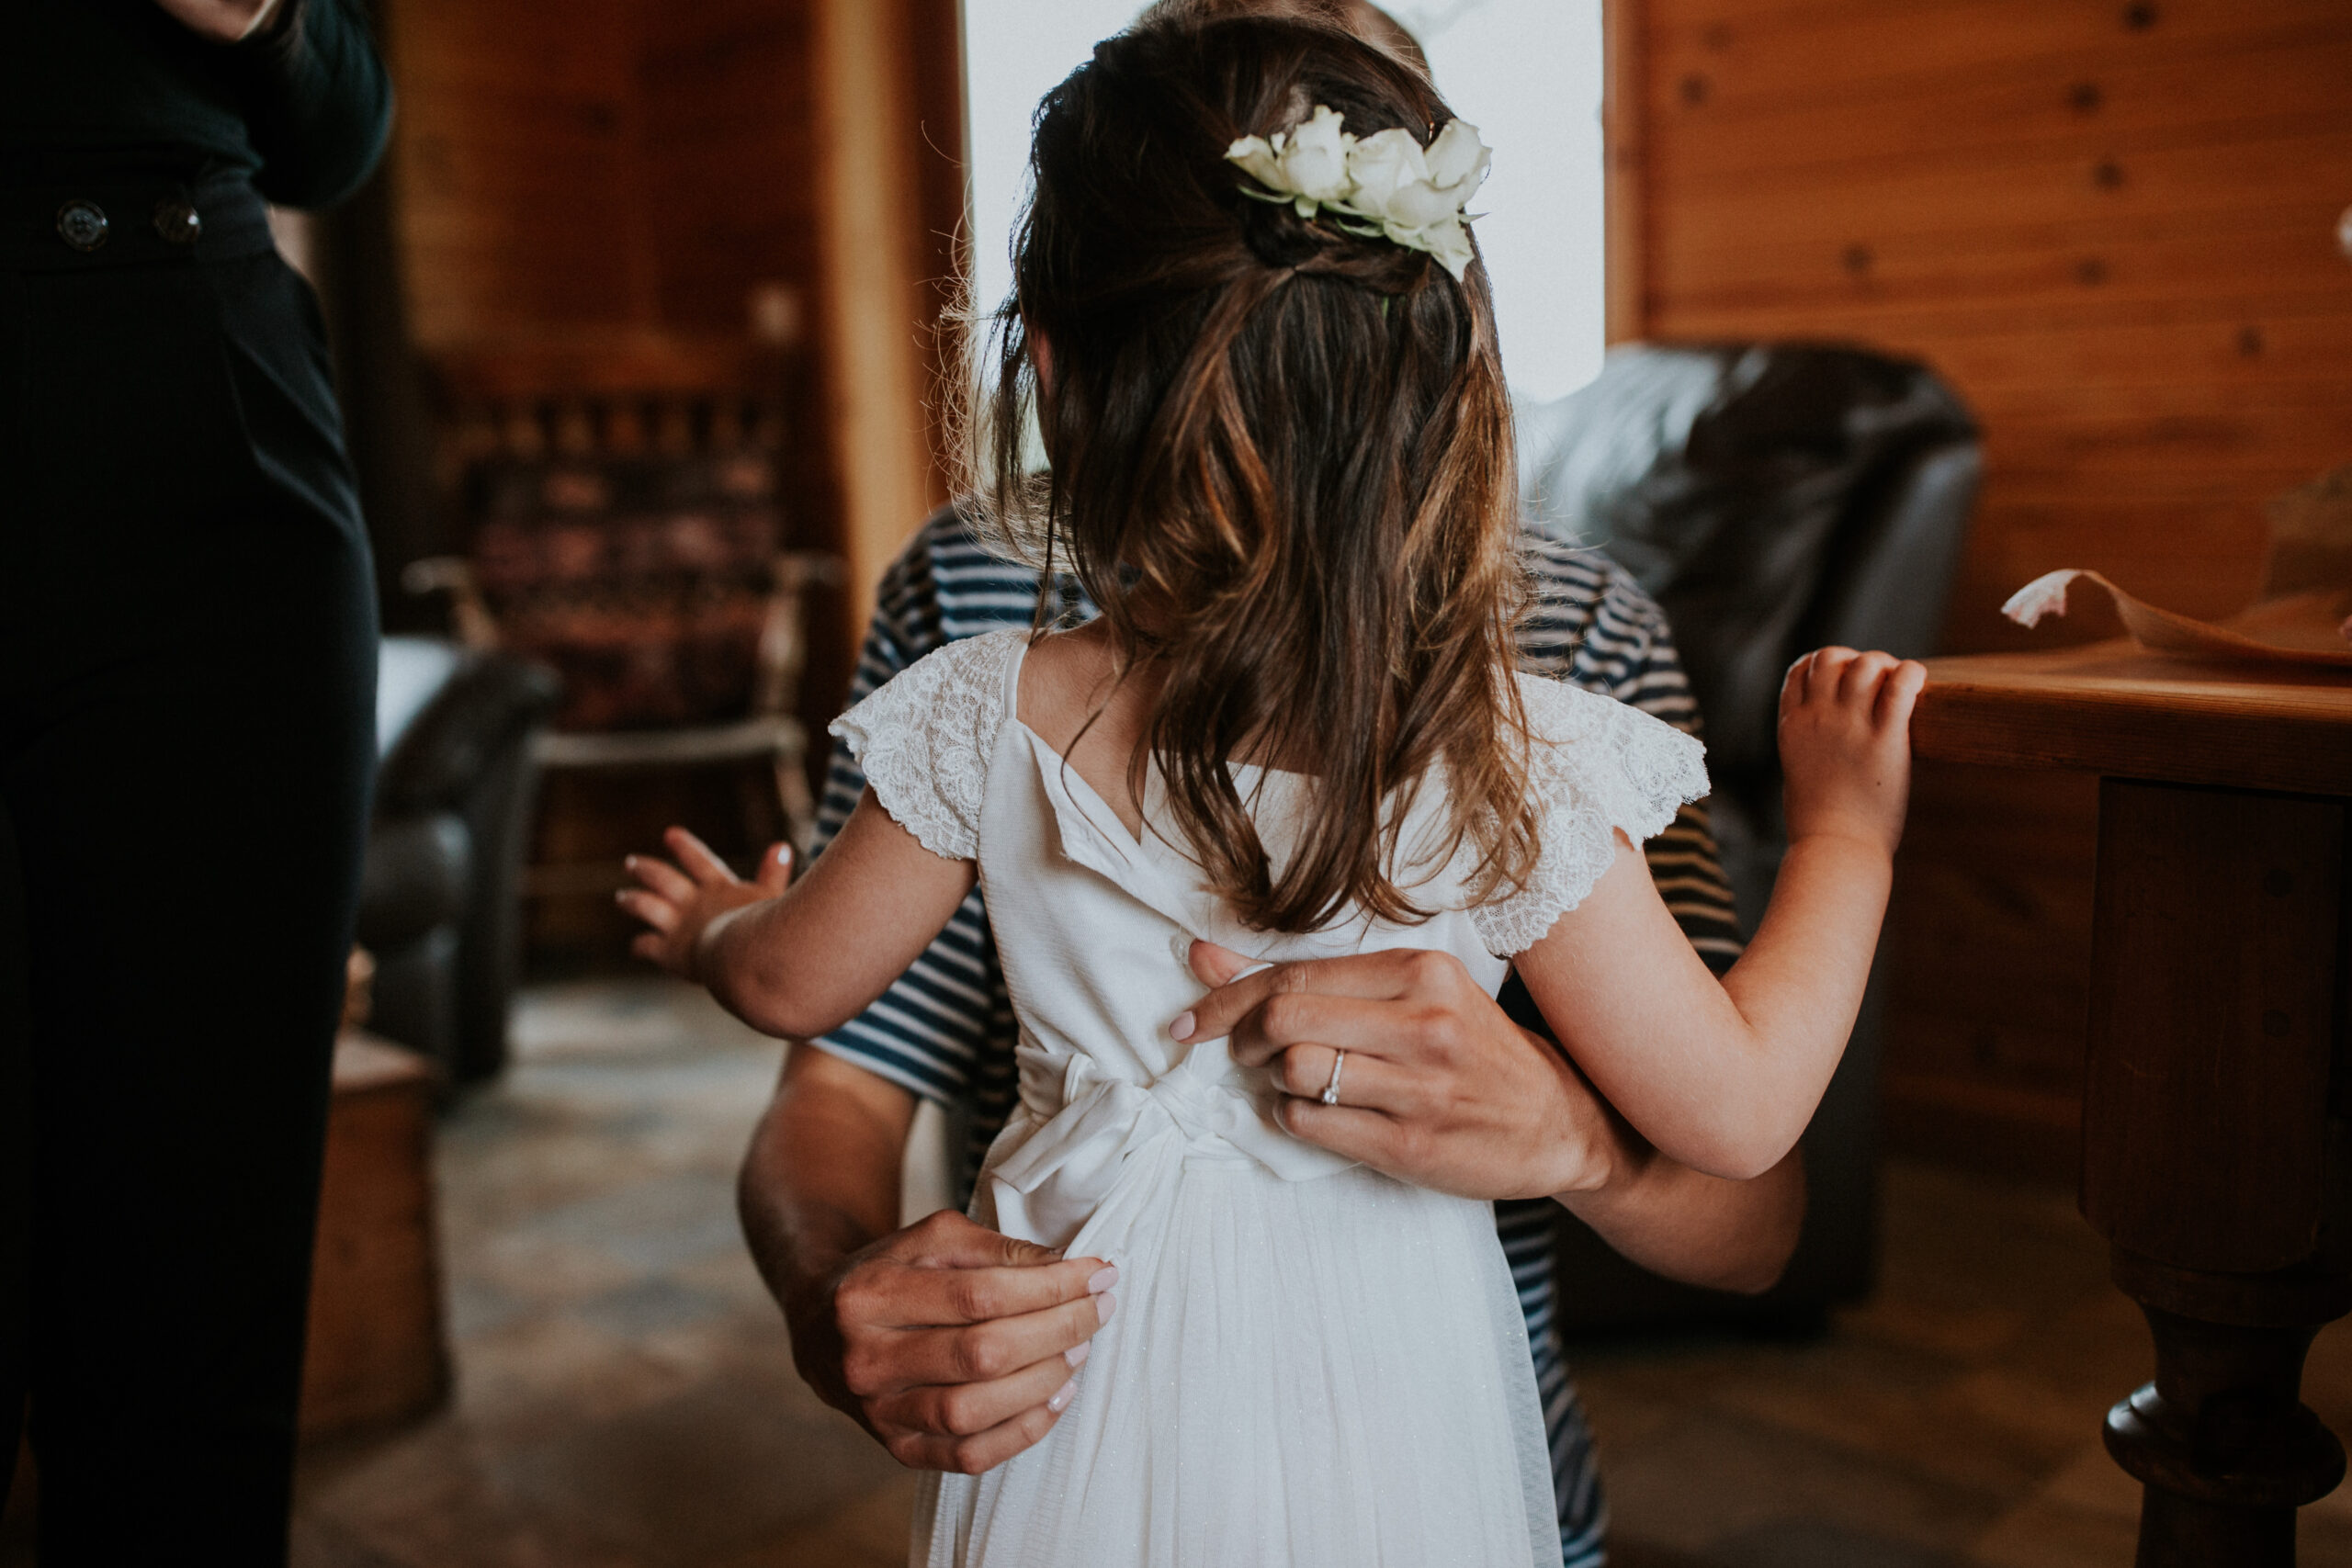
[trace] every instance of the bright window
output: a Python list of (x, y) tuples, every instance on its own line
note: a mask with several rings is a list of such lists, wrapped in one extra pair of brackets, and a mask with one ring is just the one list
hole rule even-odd
[[(1516, 396), (1537, 402), (1563, 396), (1598, 374), (1604, 340), (1600, 0), (1397, 0), (1385, 7), (1421, 40), (1442, 94), (1496, 150), (1493, 173), (1471, 211), (1485, 214), (1476, 228), (1494, 281), (1504, 361)], [(1024, 192), (1029, 119), (1043, 94), (1088, 57), (1094, 42), (1128, 24), (1139, 7), (1136, 0), (964, 0), (977, 298), (992, 309), (1010, 288), (1009, 236)]]

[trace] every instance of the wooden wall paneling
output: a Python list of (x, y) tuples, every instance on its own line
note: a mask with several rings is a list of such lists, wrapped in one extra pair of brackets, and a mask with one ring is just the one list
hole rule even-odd
[(2247, 385), (2302, 380), (2329, 385), (2341, 367), (2338, 346), (2346, 334), (2343, 304), (2321, 289), (2298, 298), (2217, 288), (2196, 299), (2134, 300), (2112, 299), (2086, 290), (2076, 298), (1873, 310), (1866, 301), (1804, 308), (1674, 309), (1679, 335), (1791, 335), (1830, 331), (1900, 349), (1932, 350), (1957, 382), (1990, 390), (2004, 385), (2101, 387), (2191, 380)]
[(2033, 500), (1990, 496), (1978, 509), (1975, 538), (1955, 581), (1946, 643), (1967, 642), (1975, 651), (2021, 649), (2121, 632), (2112, 615), (2086, 594), (2073, 602), (2067, 619), (2028, 631), (1999, 616), (1998, 605), (2018, 587), (2063, 558), (2113, 562), (2109, 573), (2132, 592), (2152, 594), (2187, 613), (2219, 617), (2244, 606), (2256, 591), (2266, 525), (2258, 510), (2231, 493), (2184, 505), (2176, 487), (2153, 486), (2137, 493), (2089, 502), (2062, 494)]
[[(662, 195), (655, 240), (664, 319), (683, 330), (750, 335), (776, 359), (785, 434), (778, 470), (793, 545), (839, 554), (845, 547), (828, 374), (816, 328), (826, 176), (820, 162), (815, 14), (808, 0), (713, 0), (687, 10), (639, 0), (639, 75), (649, 136), (650, 178)], [(852, 668), (853, 615), (840, 589), (824, 589), (813, 593), (802, 715), (815, 735), (837, 710)]]
[(2217, 54), (2236, 48), (2251, 31), (2343, 22), (2341, 0), (2162, 0), (2052, 3), (2048, 0), (1651, 0), (1645, 40), (1656, 62), (1650, 79), (1680, 99), (1731, 105), (1810, 96), (1826, 99), (1858, 85), (1893, 80), (1921, 84), (1949, 81), (1972, 70), (2038, 57), (2102, 52), (2109, 60), (2129, 59), (2120, 51), (2179, 47)]
[(641, 228), (644, 211), (628, 0), (583, 0), (566, 6), (473, 6), (452, 0), (399, 0), (387, 17), (388, 53), (402, 98), (393, 137), (412, 332), (426, 352), (530, 325), (621, 321), (651, 324), (657, 304)]
[(2086, 308), (2120, 319), (2156, 311), (2210, 316), (2220, 304), (2291, 311), (2298, 306), (2328, 313), (2341, 285), (2342, 254), (2325, 237), (2325, 198), (2313, 195), (2290, 206), (2227, 213), (2202, 224), (2174, 214), (2104, 214), (2060, 222), (1996, 224), (1932, 234), (1900, 235), (1871, 230), (1870, 241), (1839, 238), (1835, 231), (1792, 244), (1681, 245), (1661, 255), (1654, 288), (1681, 312), (1807, 316), (1829, 310), (1890, 331), (2013, 327), (2018, 311), (2072, 325)]
[(1945, 65), (1826, 91), (1811, 81), (1792, 91), (1774, 92), (1729, 64), (1725, 84), (1764, 87), (1745, 96), (1715, 91), (1683, 108), (1743, 134), (1669, 142), (1661, 152), (1674, 175), (1700, 176), (1787, 169), (1790, 149), (1829, 164), (1888, 162), (1921, 155), (1938, 159), (2077, 144), (2122, 134), (2179, 140), (2215, 127), (2261, 126), (2286, 131), (2339, 127), (2337, 59), (2352, 20), (2340, 13), (2276, 22), (2257, 14), (2225, 51), (2158, 28), (2120, 52), (2112, 45), (2001, 58), (1965, 67)]
[(643, 109), (649, 187), (657, 194), (651, 232), (662, 317), (675, 328), (743, 334), (753, 332), (754, 289), (783, 288), (782, 318), (763, 323), (762, 335), (775, 347), (794, 346), (805, 326), (806, 293), (814, 267), (818, 192), (808, 8), (786, 0), (709, 0), (684, 9), (638, 0), (636, 66)]
[[(2030, 577), (2060, 565), (2095, 566), (2159, 601), (2201, 615), (2228, 614), (2256, 592), (2267, 499), (2352, 457), (2352, 274), (2333, 236), (2352, 191), (2352, 10), (2338, 0), (1643, 0), (1637, 30), (1641, 112), (1627, 135), (1641, 152), (1642, 295), (1649, 333), (1679, 340), (1809, 339), (1860, 342), (1928, 360), (1956, 387), (1986, 427), (1986, 480), (1945, 632), (1950, 651), (2038, 645), (2112, 633), (2112, 616), (2091, 606), (2030, 635), (1998, 619), (2000, 600)], [(1886, 1071), (1891, 1128), (1900, 1142), (2052, 1171), (2068, 1163), (2080, 1054), (2093, 798), (2086, 783), (1922, 771), (1889, 937), (1898, 959)]]
[(2239, 213), (2314, 203), (2328, 219), (2327, 201), (2352, 186), (2352, 126), (2339, 122), (2332, 129), (2299, 129), (2288, 134), (2252, 125), (2163, 137), (2147, 132), (2104, 148), (2043, 147), (1956, 154), (1949, 159), (1918, 152), (1892, 163), (1804, 165), (1769, 173), (1668, 176), (1662, 156), (1651, 175), (1653, 243), (1667, 251), (1686, 244), (1703, 250), (1802, 243), (1831, 235), (1851, 243), (1971, 232), (1991, 226), (2023, 229), (2095, 218), (2158, 215), (2172, 222), (2226, 229)]

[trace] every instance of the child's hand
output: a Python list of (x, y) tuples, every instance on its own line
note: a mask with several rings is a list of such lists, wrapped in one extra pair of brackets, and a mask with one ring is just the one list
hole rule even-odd
[(619, 891), (615, 897), (622, 908), (652, 928), (634, 938), (632, 952), (686, 979), (701, 983), (695, 961), (700, 936), (714, 919), (728, 911), (782, 896), (790, 880), (791, 851), (786, 844), (775, 844), (762, 856), (754, 882), (743, 882), (694, 834), (674, 825), (664, 833), (664, 840), (679, 865), (654, 856), (627, 856), (624, 866), (643, 886)]
[(1785, 811), (1790, 841), (1817, 834), (1843, 835), (1877, 845), (1892, 855), (1901, 837), (1910, 775), (1909, 720), (1927, 672), (1919, 662), (1833, 646), (1799, 659), (1788, 672), (1781, 697), (1778, 732), (1785, 781)]

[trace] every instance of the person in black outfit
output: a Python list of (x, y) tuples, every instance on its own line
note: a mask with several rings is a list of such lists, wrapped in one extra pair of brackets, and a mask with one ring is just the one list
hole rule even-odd
[(0, 846), (14, 837), (20, 885), (0, 898), (0, 1011), (19, 990), (17, 1060), (29, 1062), (29, 1135), (5, 1152), (29, 1165), (29, 1301), (0, 1370), (0, 1439), (28, 1407), (44, 1565), (284, 1562), (296, 1412), (328, 1079), (374, 762), (375, 593), (315, 298), (273, 250), (264, 201), (317, 208), (352, 190), (379, 158), (391, 112), (387, 79), (351, 0), (0, 0)]

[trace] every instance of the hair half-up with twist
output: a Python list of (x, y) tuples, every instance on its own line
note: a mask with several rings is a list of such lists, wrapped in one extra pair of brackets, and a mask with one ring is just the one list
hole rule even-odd
[[(1170, 830), (1250, 925), (1292, 932), (1323, 926), (1351, 903), (1393, 921), (1426, 919), (1410, 890), (1438, 862), (1398, 863), (1397, 830), (1425, 776), (1441, 769), (1451, 808), (1442, 857), (1476, 849), (1475, 895), (1523, 879), (1537, 848), (1510, 635), (1520, 585), (1510, 424), (1483, 265), (1457, 284), (1431, 256), (1243, 196), (1244, 175), (1222, 155), (1236, 138), (1281, 130), (1327, 104), (1359, 135), (1400, 126), (1424, 142), (1452, 117), (1425, 77), (1389, 54), (1314, 22), (1238, 17), (1193, 26), (1147, 25), (1111, 39), (1044, 100), (1035, 121), (1032, 201), (1015, 243), (1015, 295), (996, 313), (993, 374), (964, 409), (979, 518), (1034, 563), (1070, 570), (1103, 612), (1130, 671), (1148, 664), (1157, 689), (1136, 765), (1160, 772)], [(1227, 763), (1248, 757), (1306, 775), (1311, 802), (1298, 842), (1278, 871), (1271, 863)], [(1041, 477), (1024, 438), (1032, 409), (1049, 468)]]

